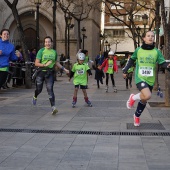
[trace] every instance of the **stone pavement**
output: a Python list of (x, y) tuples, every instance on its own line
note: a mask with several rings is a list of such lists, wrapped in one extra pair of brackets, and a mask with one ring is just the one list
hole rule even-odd
[[(129, 90), (125, 90), (125, 81), (122, 77), (122, 72), (120, 71), (115, 76), (115, 81), (119, 92), (114, 93), (109, 79), (110, 86), (108, 94), (104, 91), (105, 86), (103, 84), (100, 89), (97, 89), (94, 74), (89, 79), (89, 89), (87, 90), (89, 98), (92, 101), (93, 107), (88, 107), (84, 101), (82, 91), (78, 92), (78, 101), (76, 107), (72, 109), (71, 105), (74, 87), (73, 84), (68, 82), (68, 78), (64, 75), (63, 77), (59, 77), (54, 87), (56, 98), (56, 104), (59, 111), (56, 116), (51, 115), (51, 110), (45, 86), (38, 98), (37, 107), (32, 107), (31, 102), (34, 89), (14, 88), (4, 91), (0, 90), (0, 170), (170, 170), (170, 108), (162, 107), (151, 107), (148, 103), (146, 108), (141, 117), (141, 127), (133, 127), (133, 116), (137, 103), (135, 103), (135, 108), (130, 110), (126, 109), (126, 102), (131, 92), (137, 92), (135, 85)], [(158, 97), (154, 91), (151, 102), (162, 102), (163, 98)], [(165, 75), (160, 74), (161, 84)]]

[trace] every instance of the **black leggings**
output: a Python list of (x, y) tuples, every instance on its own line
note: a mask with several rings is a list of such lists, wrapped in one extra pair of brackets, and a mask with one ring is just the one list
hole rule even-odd
[[(113, 74), (110, 74), (111, 79), (113, 87), (114, 85), (115, 87), (115, 83)], [(109, 77), (109, 73), (106, 73), (106, 86), (108, 86)]]
[(52, 71), (49, 76), (48, 74), (48, 78), (46, 72), (42, 71), (40, 71), (37, 76), (36, 79), (36, 88), (34, 97), (35, 95), (36, 99), (38, 95), (42, 92), (44, 80), (46, 84), (46, 88), (48, 93), (51, 106), (55, 106), (55, 97), (53, 89), (54, 81), (54, 77)]
[(0, 71), (0, 88), (3, 86), (7, 79), (8, 73), (7, 71)]

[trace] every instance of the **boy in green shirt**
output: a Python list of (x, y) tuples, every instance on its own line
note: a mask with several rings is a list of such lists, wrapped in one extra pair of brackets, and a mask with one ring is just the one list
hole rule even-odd
[(81, 87), (79, 88), (83, 90), (81, 91), (83, 92), (85, 101), (88, 105), (88, 106), (92, 106), (92, 105), (88, 98), (86, 90), (87, 88), (87, 72), (90, 75), (92, 75), (91, 71), (88, 65), (86, 64), (84, 64), (85, 56), (85, 54), (83, 53), (79, 53), (77, 54), (78, 60), (78, 62), (74, 64), (70, 74), (70, 79), (69, 79), (70, 81), (73, 76), (74, 76), (73, 85), (74, 83), (75, 87), (73, 99), (72, 106), (75, 107), (77, 100), (77, 95), (79, 87)]

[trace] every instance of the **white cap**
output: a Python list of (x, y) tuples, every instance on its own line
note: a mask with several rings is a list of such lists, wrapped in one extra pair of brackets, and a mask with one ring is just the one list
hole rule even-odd
[(78, 53), (77, 56), (78, 59), (81, 60), (85, 60), (85, 54), (83, 53)]
[(114, 51), (109, 51), (108, 55), (114, 55)]

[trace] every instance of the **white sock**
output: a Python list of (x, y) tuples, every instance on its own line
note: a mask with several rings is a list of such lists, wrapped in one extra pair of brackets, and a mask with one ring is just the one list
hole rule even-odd
[(133, 100), (140, 100), (140, 93), (137, 94), (132, 97)]

